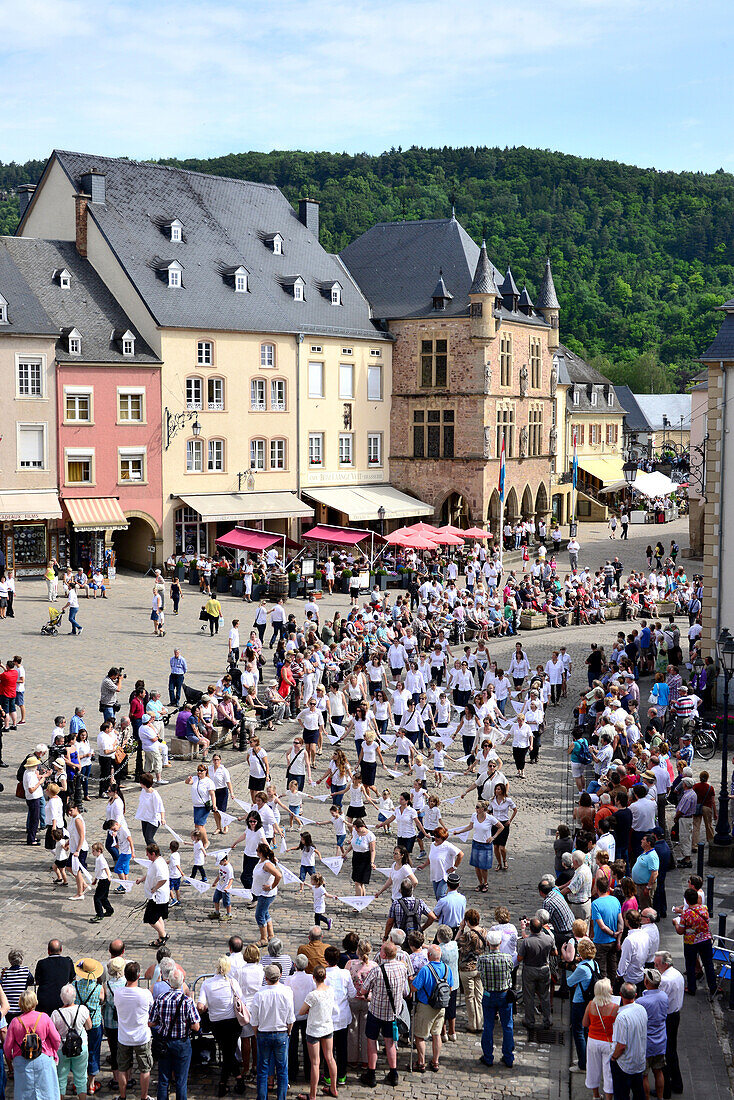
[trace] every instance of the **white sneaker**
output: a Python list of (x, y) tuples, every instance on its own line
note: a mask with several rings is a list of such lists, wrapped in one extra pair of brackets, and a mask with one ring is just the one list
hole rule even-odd
[(159, 785), (167, 785), (171, 782), (162, 778), (157, 781), (158, 786)]

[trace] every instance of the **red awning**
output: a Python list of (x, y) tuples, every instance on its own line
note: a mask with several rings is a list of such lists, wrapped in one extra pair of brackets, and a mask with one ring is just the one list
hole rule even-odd
[(307, 540), (324, 542), (347, 546), (355, 545), (368, 538), (378, 541), (384, 541), (380, 535), (368, 530), (321, 525), (317, 525), (302, 534), (302, 539)]
[[(284, 536), (268, 532), (245, 528), (236, 527), (216, 540), (217, 546), (256, 553), (261, 552), (282, 541)], [(287, 544), (294, 547), (298, 545), (288, 539)]]

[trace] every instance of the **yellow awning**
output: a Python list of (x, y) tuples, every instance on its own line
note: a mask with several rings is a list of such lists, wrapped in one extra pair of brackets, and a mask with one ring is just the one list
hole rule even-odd
[(597, 458), (578, 457), (578, 466), (583, 470), (600, 481), (604, 484), (610, 484), (623, 479), (623, 460), (621, 456), (609, 456)]
[(244, 493), (200, 494), (179, 497), (184, 504), (198, 513), (204, 522), (228, 522), (236, 520), (264, 520), (302, 518), (313, 518), (313, 509), (301, 501), (293, 492), (245, 492)]
[(303, 494), (314, 500), (348, 516), (350, 522), (362, 522), (379, 519), (380, 505), (384, 508), (384, 519), (414, 518), (433, 514), (434, 509), (425, 503), (402, 492), (388, 484), (362, 485), (319, 488), (303, 488)]
[(26, 490), (12, 492), (0, 491), (0, 520), (5, 521), (51, 519), (60, 519), (62, 515), (57, 490)]
[(126, 530), (129, 524), (116, 497), (90, 498), (64, 498), (64, 503), (75, 530)]

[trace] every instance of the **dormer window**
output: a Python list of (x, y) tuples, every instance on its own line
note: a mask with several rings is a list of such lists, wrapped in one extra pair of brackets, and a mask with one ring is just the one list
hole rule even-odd
[(135, 352), (135, 337), (129, 330), (123, 333), (121, 338), (122, 352), (123, 356), (130, 357), (134, 356)]
[(572, 400), (574, 406), (578, 406), (580, 403), (580, 394), (577, 388), (574, 387), (573, 392)]
[(182, 273), (183, 269), (181, 264), (174, 260), (170, 262), (164, 262), (158, 269), (161, 276), (166, 280), (167, 284), (170, 288), (182, 288)]
[(182, 240), (182, 234), (183, 226), (181, 222), (177, 220), (173, 220), (168, 226), (170, 240), (175, 243), (180, 243)]
[(592, 407), (597, 407), (597, 391), (592, 388), (590, 398), (590, 402)]
[(6, 300), (0, 294), (0, 325), (5, 325), (9, 324), (8, 315), (8, 304)]
[(81, 335), (78, 330), (72, 329), (67, 333), (68, 347), (68, 354), (77, 356), (82, 354), (82, 342)]
[(298, 277), (293, 283), (293, 295), (294, 301), (304, 301), (304, 296), (305, 284), (302, 278)]
[(235, 291), (240, 293), (247, 292), (248, 288), (247, 283), (247, 275), (244, 273), (235, 275)]
[(331, 305), (342, 305), (342, 289), (339, 283), (334, 283), (331, 288)]
[(614, 390), (610, 388), (607, 394), (607, 402), (610, 407), (614, 405), (614, 401), (615, 395)]
[(57, 282), (61, 289), (70, 289), (71, 285), (71, 277), (70, 272), (66, 269), (55, 270), (53, 277), (54, 281)]
[(276, 233), (266, 238), (266, 243), (271, 249), (274, 255), (283, 255), (283, 249), (284, 239), (281, 234)]

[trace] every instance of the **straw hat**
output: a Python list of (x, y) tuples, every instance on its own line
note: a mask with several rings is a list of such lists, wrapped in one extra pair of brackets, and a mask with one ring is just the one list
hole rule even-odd
[(24, 767), (29, 768), (38, 766), (40, 763), (39, 759), (35, 755), (29, 757), (25, 762)]
[(78, 978), (90, 978), (96, 980), (102, 975), (104, 968), (102, 964), (93, 958), (84, 958), (75, 964), (75, 972)]

